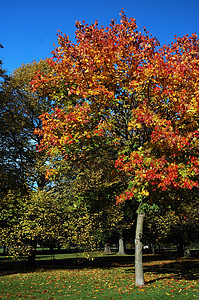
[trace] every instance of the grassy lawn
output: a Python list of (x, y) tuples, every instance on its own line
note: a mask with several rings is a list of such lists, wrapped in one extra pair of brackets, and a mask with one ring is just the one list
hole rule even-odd
[(128, 256), (120, 257), (113, 255), (112, 256), (100, 257), (99, 260), (92, 262), (88, 265), (80, 264), (76, 266), (72, 265), (68, 265), (67, 260), (60, 260), (58, 264), (48, 261), (47, 265), (40, 263), (34, 271), (31, 271), (14, 269), (1, 272), (0, 281), (0, 299), (82, 299), (162, 299), (199, 299), (199, 259), (180, 259), (170, 256), (144, 255), (145, 286), (139, 288), (134, 286), (134, 271), (133, 256)]

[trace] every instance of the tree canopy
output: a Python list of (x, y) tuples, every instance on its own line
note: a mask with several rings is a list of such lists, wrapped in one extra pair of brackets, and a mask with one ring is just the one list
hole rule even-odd
[(128, 177), (128, 189), (122, 195), (118, 195), (118, 202), (132, 197), (150, 199), (155, 190), (164, 191), (168, 189), (190, 189), (199, 187), (198, 180), (199, 165), (198, 154), (198, 115), (199, 83), (198, 79), (199, 65), (199, 42), (195, 33), (190, 37), (176, 38), (171, 45), (160, 47), (159, 42), (144, 30), (144, 33), (138, 32), (134, 19), (128, 19), (122, 11), (120, 25), (113, 20), (108, 28), (98, 28), (97, 22), (90, 26), (77, 22), (76, 44), (72, 44), (66, 35), (58, 35), (59, 47), (53, 52), (54, 57), (48, 61), (50, 69), (48, 74), (38, 73), (32, 83), (34, 89), (41, 90), (54, 99), (57, 105), (53, 113), (46, 113), (41, 116), (43, 128), (37, 131), (43, 138), (39, 147), (47, 151), (49, 155), (54, 156), (60, 155), (65, 158), (66, 164), (72, 161), (89, 160), (89, 155), (101, 151), (105, 157), (108, 156), (115, 160), (115, 167)]

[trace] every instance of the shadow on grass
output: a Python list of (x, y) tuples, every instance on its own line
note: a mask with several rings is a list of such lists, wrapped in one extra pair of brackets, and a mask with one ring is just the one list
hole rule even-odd
[[(93, 261), (86, 258), (79, 257), (71, 258), (59, 259), (45, 260), (45, 255), (43, 260), (37, 260), (33, 268), (27, 268), (27, 261), (4, 261), (0, 260), (0, 276), (18, 273), (37, 272), (37, 271), (44, 272), (48, 270), (57, 269), (71, 269), (94, 268), (101, 268), (105, 269), (114, 268), (119, 268), (121, 267), (126, 268), (127, 273), (134, 273), (134, 255), (121, 255), (123, 256), (111, 254), (105, 256), (103, 255), (96, 258)], [(149, 284), (154, 282), (165, 278), (169, 279), (170, 278), (190, 280), (199, 280), (199, 252), (193, 253), (193, 257), (189, 259), (179, 258), (176, 252), (165, 252), (159, 254), (153, 255), (145, 254), (143, 255), (144, 271), (145, 273), (149, 273), (158, 274), (158, 278), (153, 280), (148, 281), (145, 283)]]
[(31, 267), (27, 265), (27, 261), (23, 260), (24, 261), (13, 261), (15, 260), (8, 261), (4, 261), (0, 260), (0, 276), (12, 274), (19, 273), (35, 272), (39, 270), (41, 271), (56, 269), (72, 269), (95, 268), (111, 268), (130, 265), (130, 262), (132, 267), (134, 264), (134, 257), (129, 255), (123, 256), (118, 256), (109, 254), (111, 255), (104, 256), (104, 255), (97, 257), (93, 260), (88, 259), (83, 257), (77, 257), (71, 258), (57, 259), (45, 260), (45, 256), (43, 260), (36, 260), (35, 264)]
[[(193, 257), (189, 258), (179, 258), (176, 253), (166, 253), (163, 255), (157, 255), (153, 256), (149, 255), (143, 257), (144, 267), (144, 273), (150, 273), (157, 274), (158, 278), (145, 282), (148, 284), (164, 279), (169, 279), (173, 278), (177, 280), (199, 280), (199, 258), (198, 253), (193, 254)], [(129, 272), (134, 272), (134, 268), (130, 268), (126, 271)]]
[(187, 260), (181, 260), (173, 262), (167, 263), (163, 265), (145, 266), (144, 269), (145, 272), (152, 272), (156, 274), (168, 274), (168, 278), (170, 277), (169, 274), (172, 274), (171, 278), (174, 278), (178, 280), (182, 279), (187, 280), (198, 280), (199, 278), (199, 261), (197, 260), (193, 260), (189, 259)]

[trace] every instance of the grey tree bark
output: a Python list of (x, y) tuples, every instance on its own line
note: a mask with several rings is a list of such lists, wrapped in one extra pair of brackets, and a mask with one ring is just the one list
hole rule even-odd
[(123, 235), (122, 231), (120, 231), (119, 236), (119, 249), (117, 254), (120, 255), (125, 255), (124, 246)]
[(153, 255), (155, 255), (155, 248), (154, 243), (151, 243), (150, 245), (150, 249)]
[(184, 257), (191, 257), (190, 244), (188, 243), (187, 242), (184, 246)]
[(109, 243), (105, 243), (104, 248), (104, 253), (108, 253), (107, 254), (111, 253), (111, 249), (110, 248)]
[(144, 286), (144, 275), (143, 271), (142, 252), (142, 242), (143, 230), (143, 226), (145, 214), (139, 214), (138, 212), (137, 219), (136, 229), (135, 242), (135, 285), (138, 286)]

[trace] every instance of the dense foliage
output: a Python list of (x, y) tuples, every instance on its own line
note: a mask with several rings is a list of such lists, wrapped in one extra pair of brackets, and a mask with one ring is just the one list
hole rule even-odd
[[(47, 75), (39, 73), (32, 82), (34, 89), (41, 90), (54, 99), (57, 105), (54, 112), (50, 114), (46, 112), (41, 117), (43, 128), (37, 131), (43, 138), (40, 144), (40, 150), (46, 150), (50, 156), (60, 155), (66, 159), (66, 165), (74, 161), (80, 164), (93, 159), (94, 155), (100, 151), (106, 157), (110, 157), (116, 161), (116, 168), (122, 171), (129, 179), (129, 185), (125, 193), (118, 197), (118, 202), (130, 198), (148, 198), (147, 202), (153, 201), (152, 197), (154, 190), (164, 191), (170, 189), (186, 190), (199, 187), (198, 180), (199, 167), (198, 152), (198, 102), (199, 42), (196, 35), (189, 37), (177, 38), (173, 44), (160, 48), (157, 40), (137, 31), (134, 19), (129, 20), (122, 13), (121, 24), (117, 24), (113, 21), (108, 28), (98, 28), (97, 23), (90, 26), (78, 23), (76, 34), (77, 43), (73, 45), (65, 35), (59, 35), (59, 46), (54, 52), (54, 59), (49, 60), (50, 71)], [(53, 169), (46, 173), (49, 176)]]

